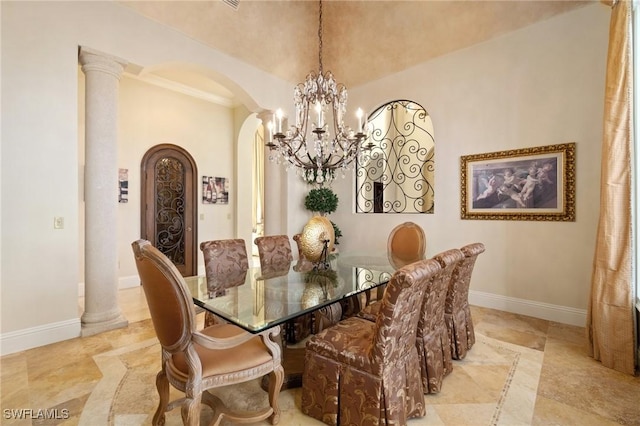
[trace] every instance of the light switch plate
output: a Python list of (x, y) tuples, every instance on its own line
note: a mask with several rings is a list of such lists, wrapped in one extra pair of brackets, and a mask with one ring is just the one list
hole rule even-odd
[(62, 217), (54, 217), (54, 229), (63, 229), (64, 227), (64, 218)]

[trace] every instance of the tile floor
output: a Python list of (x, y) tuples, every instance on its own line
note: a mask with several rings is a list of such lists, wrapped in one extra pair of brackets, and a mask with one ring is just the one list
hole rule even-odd
[[(454, 362), (454, 372), (445, 379), (441, 394), (425, 396), (428, 414), (423, 418), (409, 420), (409, 426), (434, 425), (640, 425), (640, 378), (622, 374), (603, 367), (586, 355), (585, 329), (483, 308), (472, 307), (477, 342), (464, 360)], [(120, 291), (121, 306), (129, 322), (129, 327), (94, 336), (74, 339), (6, 356), (0, 358), (1, 425), (105, 425), (128, 426), (149, 424), (157, 402), (155, 375), (159, 368), (160, 353), (141, 288)], [(321, 425), (300, 412), (300, 390), (294, 389), (281, 392), (280, 399), (282, 414), (280, 425)], [(242, 406), (266, 403), (265, 394), (254, 382), (218, 393), (232, 403), (242, 402)], [(167, 425), (181, 425), (179, 410), (167, 414)], [(17, 412), (31, 419), (15, 419)], [(210, 417), (204, 409), (202, 424)], [(44, 413), (57, 418), (46, 419)]]

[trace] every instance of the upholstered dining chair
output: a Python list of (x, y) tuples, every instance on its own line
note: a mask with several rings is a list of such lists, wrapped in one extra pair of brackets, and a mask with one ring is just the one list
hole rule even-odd
[[(293, 259), (290, 241), (288, 235), (272, 235), (257, 237), (254, 241), (258, 249), (261, 269), (267, 278), (272, 270), (282, 269), (284, 265), (290, 266)], [(296, 318), (284, 324), (284, 342), (293, 344), (300, 342), (311, 334), (313, 325), (313, 314), (307, 314)]]
[[(221, 239), (217, 240), (204, 241), (200, 244), (200, 248), (203, 254), (205, 266), (205, 273), (207, 281), (208, 291), (213, 294), (226, 289), (234, 285), (241, 285), (245, 280), (240, 281), (239, 277), (244, 277), (248, 269), (249, 263), (244, 239)], [(212, 313), (207, 311), (205, 314), (205, 327), (224, 321)]]
[(438, 274), (434, 275), (432, 283), (428, 287), (424, 296), (417, 332), (417, 346), (420, 362), (422, 381), (425, 393), (440, 393), (444, 377), (452, 371), (453, 367), (449, 334), (445, 321), (445, 306), (449, 285), (452, 278), (453, 272), (464, 256), (460, 250), (452, 249), (439, 253), (432, 258), (440, 264), (441, 269)]
[[(153, 418), (153, 425), (164, 425), (166, 412), (180, 405), (183, 424), (196, 426), (200, 424), (201, 401), (210, 406), (215, 414), (210, 424), (218, 425), (222, 419), (228, 418), (239, 422), (260, 421), (268, 418), (272, 424), (276, 424), (280, 417), (278, 398), (285, 374), (281, 362), (281, 349), (274, 340), (280, 331), (278, 326), (259, 334), (251, 334), (231, 324), (219, 324), (197, 331), (194, 305), (183, 278), (177, 269), (167, 257), (145, 240), (139, 240), (131, 243), (137, 268), (148, 305), (154, 328), (162, 349), (162, 367), (155, 379), (160, 401)], [(249, 381), (269, 374), (269, 407), (250, 413), (236, 413), (227, 408), (220, 399), (208, 391), (215, 388)], [(184, 393), (184, 397), (170, 402), (170, 385)]]
[(478, 256), (485, 251), (485, 246), (481, 243), (477, 242), (463, 246), (460, 250), (464, 255), (464, 259), (460, 261), (454, 270), (448, 291), (445, 307), (445, 321), (448, 329), (451, 345), (452, 358), (458, 360), (464, 358), (475, 342), (475, 337), (472, 318), (468, 301), (469, 288), (472, 274)]
[(441, 269), (437, 260), (429, 259), (408, 265), (394, 273), (388, 284), (375, 322), (356, 317), (350, 317), (310, 338), (306, 345), (301, 404), (302, 412), (329, 425), (380, 425), (384, 424), (405, 425), (409, 418), (420, 417), (425, 414), (424, 400), (418, 353), (416, 349), (416, 330), (420, 317), (420, 310), (426, 289), (432, 278)]
[(261, 267), (263, 267), (267, 265), (291, 263), (293, 259), (291, 246), (288, 235), (272, 235), (257, 237), (254, 241), (258, 249)]
[(389, 261), (396, 269), (425, 258), (426, 248), (426, 240), (424, 230), (417, 224), (413, 222), (405, 222), (393, 228), (389, 235), (387, 243), (387, 253)]

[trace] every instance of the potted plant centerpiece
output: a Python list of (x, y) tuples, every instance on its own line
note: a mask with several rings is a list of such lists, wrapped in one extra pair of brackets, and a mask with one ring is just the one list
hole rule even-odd
[[(305, 208), (310, 211), (325, 216), (336, 211), (339, 199), (337, 195), (329, 187), (322, 187), (311, 189), (305, 198)], [(342, 235), (340, 228), (331, 220), (332, 227), (333, 225), (335, 239), (334, 244), (339, 244), (339, 239)]]

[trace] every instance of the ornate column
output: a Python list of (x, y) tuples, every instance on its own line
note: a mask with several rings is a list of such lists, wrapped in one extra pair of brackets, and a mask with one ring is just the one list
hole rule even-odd
[[(286, 226), (283, 226), (284, 217), (283, 213), (286, 200), (283, 200), (283, 171), (284, 167), (270, 160), (269, 157), (276, 154), (265, 146), (264, 165), (264, 235), (273, 235), (286, 233)], [(268, 142), (269, 134), (267, 123), (274, 119), (274, 111), (266, 110), (258, 114), (258, 118), (262, 121), (263, 129), (263, 133), (265, 136), (265, 142)], [(286, 187), (284, 192), (286, 195)]]
[(117, 328), (127, 327), (128, 322), (124, 317), (118, 305), (117, 295), (118, 287), (117, 206), (118, 208), (117, 124), (118, 90), (120, 77), (126, 65), (126, 61), (81, 46), (79, 58), (85, 77), (85, 174), (84, 191), (85, 213), (85, 309), (81, 319), (82, 323), (82, 335), (86, 336)]

